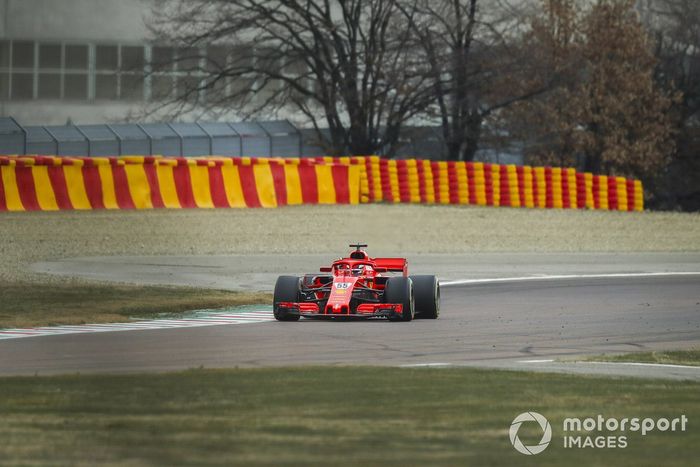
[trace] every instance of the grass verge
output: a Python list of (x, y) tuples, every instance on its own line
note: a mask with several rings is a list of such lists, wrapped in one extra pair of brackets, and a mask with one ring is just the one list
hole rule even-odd
[(588, 361), (615, 362), (629, 362), (648, 363), (675, 364), (696, 366), (700, 366), (700, 350), (691, 350), (689, 351), (663, 351), (639, 353), (633, 353), (618, 355), (606, 355), (591, 357)]
[[(696, 462), (700, 433), (694, 425), (700, 417), (699, 383), (462, 369), (414, 369), (354, 367), (307, 367), (278, 369), (195, 370), (177, 373), (126, 375), (82, 375), (51, 377), (17, 377), (0, 379), (0, 458), (5, 465), (397, 465), (690, 465)], [(609, 433), (628, 436), (626, 449), (564, 449), (562, 422), (565, 417), (596, 417), (598, 413), (608, 417), (688, 417), (690, 429), (684, 432)], [(535, 410), (549, 419), (553, 432), (552, 442), (542, 454), (527, 457), (514, 451), (507, 432), (515, 415)], [(518, 433), (524, 444), (537, 444), (542, 434), (527, 422)]]
[(360, 239), (369, 244), (375, 253), (404, 256), (419, 253), (544, 252), (700, 252), (700, 214), (653, 212), (636, 213), (550, 209), (522, 209), (445, 206), (376, 204), (355, 206), (310, 205), (273, 209), (217, 209), (34, 212), (0, 214), (0, 280), (11, 282), (23, 280), (46, 281), (44, 277), (27, 269), (33, 262), (65, 258), (99, 256), (133, 256), (236, 254), (333, 253)]
[(192, 310), (221, 308), (249, 304), (266, 304), (272, 302), (271, 294), (256, 292), (236, 292), (188, 288), (117, 285), (21, 284), (0, 284), (0, 328), (15, 328), (54, 325), (118, 322), (128, 321), (132, 318), (153, 318), (163, 314), (178, 314)]

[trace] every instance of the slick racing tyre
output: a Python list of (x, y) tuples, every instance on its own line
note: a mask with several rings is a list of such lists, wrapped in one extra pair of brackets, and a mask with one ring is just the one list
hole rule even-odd
[(293, 276), (279, 276), (274, 289), (273, 308), (273, 313), (275, 318), (279, 321), (298, 321), (300, 317), (299, 313), (291, 313), (285, 310), (280, 310), (278, 306), (280, 302), (299, 302), (300, 278)]
[(415, 298), (415, 318), (430, 319), (434, 319), (438, 318), (440, 309), (440, 287), (436, 276), (430, 275), (416, 275), (411, 277), (413, 283)]
[(392, 321), (411, 321), (415, 315), (415, 306), (413, 282), (409, 277), (392, 277), (387, 280), (384, 295), (384, 303), (399, 303), (403, 305), (403, 310), (401, 316), (395, 316), (388, 318)]

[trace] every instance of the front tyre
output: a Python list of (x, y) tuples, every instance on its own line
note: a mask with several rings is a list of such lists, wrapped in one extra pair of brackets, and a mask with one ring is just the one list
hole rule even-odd
[(416, 275), (411, 277), (413, 282), (415, 297), (416, 318), (429, 319), (438, 319), (440, 308), (440, 287), (437, 277), (432, 275)]
[(279, 321), (297, 321), (301, 318), (299, 313), (290, 313), (289, 311), (279, 309), (278, 304), (282, 302), (291, 302), (295, 303), (299, 302), (300, 284), (300, 278), (293, 276), (279, 276), (274, 289), (273, 308), (273, 316)]
[(415, 315), (415, 304), (413, 283), (411, 279), (407, 277), (391, 277), (386, 282), (384, 294), (384, 303), (401, 303), (403, 308), (401, 316), (393, 316), (388, 319), (392, 321), (411, 321)]

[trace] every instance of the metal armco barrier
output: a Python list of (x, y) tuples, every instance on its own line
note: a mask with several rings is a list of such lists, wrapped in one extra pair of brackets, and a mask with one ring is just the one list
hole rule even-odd
[(570, 168), (533, 167), (482, 163), (418, 160), (388, 160), (377, 157), (257, 158), (235, 157), (174, 158), (142, 156), (76, 158), (45, 156), (0, 156), (0, 211), (29, 211), (36, 210), (267, 207), (304, 204), (349, 204), (383, 202), (398, 203), (445, 204), (536, 208), (593, 209), (627, 211), (643, 211), (643, 189), (640, 181), (582, 173)]

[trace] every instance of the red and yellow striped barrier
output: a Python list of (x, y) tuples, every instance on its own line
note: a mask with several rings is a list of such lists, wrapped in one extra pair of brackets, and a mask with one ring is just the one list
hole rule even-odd
[(381, 202), (400, 203), (449, 204), (535, 208), (587, 209), (643, 211), (643, 189), (640, 181), (578, 172), (571, 168), (534, 167), (468, 162), (381, 159), (377, 156), (303, 159), (210, 157), (197, 159), (130, 156), (115, 158), (78, 158), (35, 156), (17, 157), (0, 157), (0, 211), (83, 209), (217, 208), (224, 207), (272, 207), (303, 204), (351, 204)]
[(368, 190), (362, 192), (362, 197), (369, 202), (418, 203), (429, 204), (458, 204), (532, 208), (593, 209), (627, 211), (642, 211), (644, 206), (642, 183), (638, 180), (581, 173), (572, 168), (537, 167), (493, 164), (478, 162), (429, 161), (425, 160), (389, 160), (371, 156), (364, 159), (363, 163), (366, 174)]
[(220, 208), (225, 207), (272, 207), (302, 204), (358, 204), (360, 200), (360, 185), (361, 167), (348, 164), (318, 164), (313, 161), (297, 160), (236, 158), (218, 158), (196, 159), (147, 157), (87, 158), (36, 157), (0, 157), (0, 211), (18, 211), (80, 209)]

